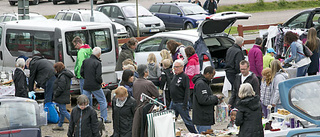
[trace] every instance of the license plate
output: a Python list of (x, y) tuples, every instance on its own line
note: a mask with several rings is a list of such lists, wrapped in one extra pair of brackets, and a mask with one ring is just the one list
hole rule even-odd
[(150, 32), (159, 32), (161, 30), (157, 29), (150, 29)]

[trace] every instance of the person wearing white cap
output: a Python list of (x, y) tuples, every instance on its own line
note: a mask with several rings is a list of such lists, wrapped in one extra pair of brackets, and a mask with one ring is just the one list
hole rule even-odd
[(273, 48), (268, 48), (267, 50), (267, 54), (264, 55), (263, 60), (263, 69), (267, 68), (267, 67), (271, 68), (270, 67), (271, 62), (275, 59), (274, 56), (276, 53)]

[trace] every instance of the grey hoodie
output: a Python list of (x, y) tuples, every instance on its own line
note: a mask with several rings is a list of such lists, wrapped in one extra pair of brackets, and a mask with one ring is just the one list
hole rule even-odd
[(159, 65), (158, 65), (154, 63), (149, 63), (148, 66), (149, 74), (148, 78), (159, 78), (161, 75), (161, 71)]

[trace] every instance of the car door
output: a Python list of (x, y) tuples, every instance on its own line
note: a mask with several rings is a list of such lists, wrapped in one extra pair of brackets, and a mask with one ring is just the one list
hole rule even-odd
[(306, 28), (307, 22), (307, 20), (311, 12), (303, 12), (299, 14), (298, 14), (290, 19), (282, 25), (285, 27), (292, 28)]
[[(282, 106), (287, 110), (293, 114), (309, 122), (318, 126), (320, 125), (320, 108), (319, 110), (320, 102), (320, 77), (318, 74), (317, 76), (299, 77), (301, 78), (290, 79), (280, 83), (279, 86), (279, 90), (281, 102)], [(290, 131), (287, 135), (287, 137), (300, 136), (313, 137), (318, 136), (320, 135), (320, 128), (318, 127), (316, 128), (309, 128)]]
[(155, 15), (163, 21), (165, 25), (166, 29), (170, 28), (172, 27), (172, 23), (170, 21), (170, 17), (169, 12), (170, 6), (168, 5), (161, 5), (159, 9), (159, 10)]
[(171, 6), (170, 11), (170, 21), (172, 24), (172, 28), (179, 29), (184, 29), (184, 24), (185, 18), (182, 11), (176, 6)]
[(126, 26), (127, 22), (126, 23), (126, 19), (120, 8), (116, 6), (112, 6), (111, 9), (110, 18), (116, 22), (122, 25)]
[(161, 60), (160, 52), (163, 46), (162, 47), (163, 39), (165, 37), (155, 37), (157, 38), (152, 38), (145, 41), (140, 42), (137, 46), (135, 53), (135, 63), (136, 61), (138, 65), (141, 64), (147, 64), (147, 58), (150, 53), (154, 53), (158, 62), (158, 64)]

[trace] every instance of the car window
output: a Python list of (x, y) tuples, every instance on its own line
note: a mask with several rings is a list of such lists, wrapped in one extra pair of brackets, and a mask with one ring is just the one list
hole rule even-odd
[(16, 21), (18, 19), (16, 17), (12, 17), (11, 20), (12, 21)]
[(159, 12), (162, 13), (169, 13), (170, 7), (169, 5), (162, 5), (160, 8)]
[(294, 108), (305, 114), (309, 116), (313, 119), (319, 120), (320, 118), (320, 109), (318, 109), (320, 105), (320, 99), (319, 101), (320, 95), (320, 91), (319, 93), (320, 85), (320, 81), (312, 81), (314, 82), (309, 82), (297, 85), (292, 88), (291, 89), (289, 92), (289, 100), (290, 104), (292, 104)]
[(171, 5), (170, 14), (177, 14), (179, 11), (181, 13), (180, 9), (178, 7), (172, 6)]
[(66, 13), (66, 14), (63, 19), (64, 20), (66, 20), (71, 21), (72, 15), (72, 13)]
[(58, 13), (55, 17), (55, 19), (62, 20), (65, 14), (64, 12), (62, 12)]
[(7, 48), (11, 54), (13, 56), (17, 56), (15, 57), (22, 55), (26, 56), (41, 55), (48, 59), (54, 59), (54, 39), (53, 41), (54, 36), (53, 32), (36, 31), (18, 30), (8, 29), (10, 30), (7, 30), (6, 40), (6, 44)]
[(320, 13), (319, 12), (315, 14), (314, 15), (312, 19), (313, 26), (312, 24), (312, 26), (316, 28), (319, 28), (320, 26)]
[(1, 38), (2, 40), (2, 27), (0, 27), (0, 46), (2, 42)]
[(159, 12), (160, 6), (161, 5), (152, 5), (149, 10), (151, 12), (155, 13)]
[(0, 22), (3, 22), (4, 16), (0, 16)]
[(139, 52), (154, 51), (159, 51), (160, 43), (161, 45), (162, 38), (153, 38), (155, 39), (151, 39), (140, 44), (138, 46), (136, 51)]
[(209, 47), (212, 46), (219, 46), (220, 48), (221, 44), (218, 40), (217, 38), (206, 38), (208, 39), (204, 39), (205, 44)]
[(11, 16), (7, 16), (4, 18), (4, 22), (11, 21)]
[[(122, 7), (122, 9), (126, 17), (131, 18), (137, 17), (136, 16), (136, 6), (134, 5), (128, 5), (130, 6), (126, 6)], [(138, 6), (138, 16), (141, 17), (145, 17), (152, 16), (152, 13), (148, 10), (145, 8), (141, 6)]]
[(90, 30), (89, 32), (91, 36), (93, 44), (92, 46), (95, 47), (100, 47), (101, 49), (101, 53), (105, 53), (111, 51), (112, 49), (111, 37), (110, 32), (110, 31), (106, 29), (104, 30), (92, 30), (92, 31)]
[(109, 16), (113, 18), (118, 18), (118, 16), (120, 16), (124, 17), (119, 7), (114, 7), (116, 6), (112, 7), (111, 13), (113, 13)]
[(81, 18), (79, 14), (74, 14), (72, 18), (72, 21), (81, 21)]
[[(167, 41), (172, 40), (173, 40), (177, 42), (181, 43), (186, 46), (193, 46), (193, 43), (189, 41), (180, 39), (173, 38), (169, 38), (163, 43), (167, 43)], [(165, 48), (167, 47), (166, 45)]]
[(309, 12), (307, 13), (303, 13), (298, 16), (296, 16), (292, 19), (287, 22), (284, 26), (291, 28), (304, 28), (306, 27), (307, 19), (310, 13)]
[(110, 17), (110, 11), (111, 7), (109, 6), (104, 6), (102, 7), (101, 8), (101, 12)]
[(195, 4), (190, 4), (192, 5), (185, 6), (181, 6), (181, 8), (185, 15), (190, 15), (200, 14), (204, 14), (208, 13), (200, 6)]

